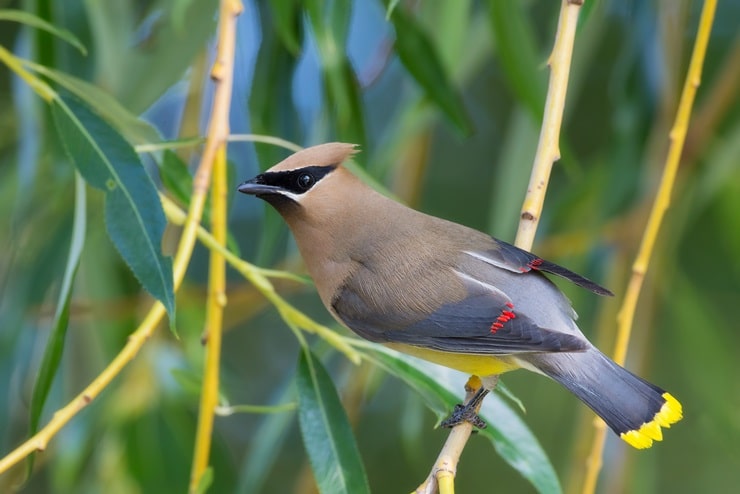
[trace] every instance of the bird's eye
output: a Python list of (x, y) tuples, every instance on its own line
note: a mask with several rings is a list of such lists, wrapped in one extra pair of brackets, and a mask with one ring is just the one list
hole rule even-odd
[(308, 190), (315, 183), (315, 179), (311, 174), (307, 173), (302, 173), (297, 178), (297, 186), (303, 190)]

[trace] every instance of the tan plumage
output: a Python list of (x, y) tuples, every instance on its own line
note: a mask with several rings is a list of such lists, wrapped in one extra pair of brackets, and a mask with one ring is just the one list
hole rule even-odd
[(324, 304), (338, 321), (364, 337), (449, 367), (487, 377), (522, 366), (544, 374), (563, 384), (598, 413), (620, 435), (635, 447), (647, 447), (659, 436), (660, 428), (680, 419), (680, 405), (670, 395), (614, 364), (589, 343), (575, 324), (575, 313), (566, 298), (541, 272), (557, 274), (601, 295), (611, 292), (570, 271), (473, 229), (415, 211), (373, 191), (341, 165), (356, 151), (350, 144), (333, 143), (312, 147), (295, 154), (239, 187), (240, 192), (256, 195), (273, 205), (287, 222)]

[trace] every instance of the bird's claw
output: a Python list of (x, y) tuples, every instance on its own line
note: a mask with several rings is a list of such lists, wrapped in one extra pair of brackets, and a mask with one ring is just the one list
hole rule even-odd
[(477, 429), (485, 429), (487, 426), (486, 422), (482, 419), (480, 417), (475, 410), (476, 406), (457, 404), (449, 417), (440, 423), (441, 426), (447, 428), (452, 428), (464, 422), (469, 422)]

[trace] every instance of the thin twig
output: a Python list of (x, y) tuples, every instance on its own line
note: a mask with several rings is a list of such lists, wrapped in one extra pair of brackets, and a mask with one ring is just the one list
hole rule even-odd
[[(683, 148), (696, 93), (701, 81), (702, 68), (716, 8), (716, 0), (707, 0), (703, 6), (699, 27), (674, 123), (669, 135), (670, 145), (660, 183), (638, 252), (632, 268), (632, 275), (627, 288), (622, 306), (617, 317), (617, 338), (613, 358), (618, 364), (623, 364), (626, 357), (636, 306), (655, 243), (664, 215), (670, 204), (671, 195)], [(606, 431), (606, 427), (603, 421), (596, 421), (596, 431), (591, 452), (587, 461), (587, 470), (582, 493), (589, 494), (595, 491), (601, 460)]]
[[(578, 17), (582, 1), (562, 0), (558, 26), (553, 49), (548, 62), (551, 71), (541, 132), (530, 181), (523, 205), (515, 244), (519, 247), (527, 250), (531, 249), (542, 209), (552, 166), (560, 157), (559, 139)], [(472, 432), (472, 425), (464, 421), (453, 428), (429, 476), (417, 489), (417, 493), (430, 494), (436, 492), (438, 487), (441, 494), (454, 494), (453, 481), (459, 459), (464, 447)], [(472, 391), (466, 395), (466, 403), (472, 396)], [(473, 388), (471, 379), (467, 386)]]
[[(226, 245), (227, 229), (226, 223), (227, 171), (226, 161), (229, 130), (229, 111), (232, 93), (237, 18), (243, 10), (240, 0), (221, 0), (220, 9), (218, 43), (216, 57), (211, 73), (215, 84), (214, 103), (208, 127), (206, 151), (213, 150), (213, 183), (211, 191), (212, 230), (214, 239), (219, 246)], [(219, 371), (224, 308), (226, 304), (225, 256), (216, 250), (210, 250), (208, 293), (206, 303), (206, 321), (202, 341), (206, 348), (205, 364), (190, 483), (190, 492), (196, 492), (208, 467), (212, 438), (215, 410), (218, 405)], [(203, 174), (195, 176), (194, 185), (195, 190), (205, 190), (208, 186), (207, 177)], [(210, 153), (204, 152), (203, 163), (211, 158)]]

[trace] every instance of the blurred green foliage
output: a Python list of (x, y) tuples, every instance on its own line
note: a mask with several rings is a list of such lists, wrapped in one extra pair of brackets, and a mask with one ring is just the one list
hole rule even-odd
[[(393, 13), (379, 0), (340, 2), (247, 1), (239, 25), (231, 124), (233, 133), (257, 132), (307, 145), (339, 138), (364, 144), (356, 162), (373, 178), (411, 206), (512, 240), (536, 145), (547, 77), (546, 62), (557, 22), (558, 2), (522, 1), (391, 2)], [(670, 391), (684, 404), (685, 419), (666, 433), (665, 442), (638, 453), (610, 435), (605, 452), (600, 492), (724, 492), (740, 484), (740, 360), (740, 303), (740, 66), (739, 3), (720, 3), (677, 185), (638, 306), (628, 367)], [(687, 0), (586, 0), (577, 37), (561, 146), (563, 158), (554, 169), (535, 251), (609, 286), (618, 296), (608, 301), (563, 285), (579, 313), (581, 329), (608, 354), (613, 342), (615, 317), (661, 169), (701, 5)], [(216, 25), (216, 2), (201, 0), (118, 1), (114, 2), (27, 0), (0, 4), (32, 14), (64, 32), (63, 36), (0, 19), (0, 46), (38, 65), (26, 68), (87, 101), (133, 145), (202, 135), (211, 93), (208, 77)], [(27, 437), (34, 384), (54, 322), (62, 315), (70, 242), (75, 236), (75, 171), (65, 156), (49, 108), (3, 65), (0, 73), (0, 231), (0, 457)], [(163, 329), (110, 387), (56, 436), (46, 451), (37, 455), (33, 475), (19, 489), (23, 492), (184, 492), (188, 485), (203, 355), (200, 337), (203, 326), (207, 251), (198, 249), (177, 299), (177, 339)], [(432, 429), (439, 412), (422, 389), (388, 376), (383, 365), (354, 365), (315, 338), (310, 339), (340, 394), (373, 492), (411, 491), (426, 476), (447, 433)], [(151, 302), (106, 234), (102, 191), (88, 187), (83, 249), (67, 310), (69, 324), (40, 425), (88, 384), (117, 353)], [(290, 330), (258, 292), (232, 271), (228, 290), (221, 393), (230, 404), (277, 405), (297, 400), (294, 382), (301, 350)], [(311, 492), (315, 489), (294, 410), (271, 414), (235, 414), (217, 419), (212, 457), (213, 481), (209, 492)], [(548, 454), (565, 492), (579, 492), (593, 415), (571, 395), (542, 377), (518, 371), (503, 378), (527, 409), (523, 418)], [(264, 266), (301, 271), (296, 249), (280, 219), (256, 200), (232, 198), (230, 231), (244, 258)], [(471, 438), (456, 477), (459, 492), (530, 492), (533, 486), (512, 470), (481, 436)], [(239, 143), (228, 148), (237, 181), (251, 176), (288, 154), (272, 145)], [(182, 181), (157, 166), (196, 162), (197, 147), (178, 148), (164, 155), (140, 153), (143, 164), (160, 187), (184, 202)], [(284, 280), (275, 285), (296, 306), (319, 321), (333, 324), (310, 286)], [(6, 492), (25, 478), (22, 466), (0, 477), (0, 491)], [(460, 397), (466, 376), (446, 373)], [(67, 32), (87, 49), (82, 53)]]

